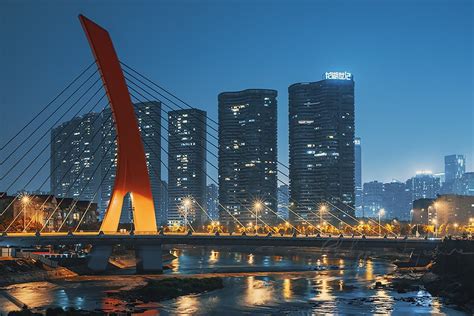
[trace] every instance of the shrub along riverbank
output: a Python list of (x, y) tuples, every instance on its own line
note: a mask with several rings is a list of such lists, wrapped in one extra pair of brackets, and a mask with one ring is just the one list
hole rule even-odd
[(222, 277), (213, 277), (211, 278), (169, 278), (157, 280), (151, 280), (144, 286), (129, 290), (111, 293), (110, 295), (128, 302), (138, 301), (145, 302), (156, 302), (175, 298), (184, 295), (201, 293), (223, 288), (224, 286)]

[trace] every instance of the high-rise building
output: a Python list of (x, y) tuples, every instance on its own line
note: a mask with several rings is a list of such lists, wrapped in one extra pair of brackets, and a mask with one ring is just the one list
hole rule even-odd
[[(161, 103), (157, 101), (151, 102), (143, 102), (134, 104), (134, 107), (138, 125), (143, 142), (153, 198), (157, 225), (161, 225), (166, 222), (166, 218), (163, 213), (161, 207), (161, 112)], [(101, 166), (103, 179), (101, 187), (100, 217), (102, 218), (108, 206), (114, 185), (117, 165), (116, 156), (117, 151), (116, 132), (111, 118), (112, 112), (109, 107), (102, 112), (102, 135), (103, 139), (102, 152), (103, 161)], [(129, 223), (133, 221), (132, 211), (130, 199), (128, 195), (124, 200), (120, 221), (122, 223)], [(110, 145), (114, 142), (116, 144)]]
[(413, 201), (413, 205), (412, 207), (413, 211), (411, 220), (412, 224), (429, 225), (432, 221), (436, 216), (433, 205), (435, 199), (429, 198), (421, 198)]
[(212, 220), (218, 220), (219, 218), (219, 206), (218, 191), (218, 186), (212, 183), (207, 186), (207, 211)]
[(456, 180), (460, 179), (465, 172), (465, 162), (466, 164), (465, 158), (463, 155), (459, 155), (453, 154), (454, 155), (449, 155), (445, 156), (445, 182), (448, 183), (453, 182)]
[(277, 212), (280, 219), (288, 220), (289, 216), (289, 206), (290, 208), (289, 201), (289, 186), (285, 184), (284, 185), (280, 185), (278, 188), (278, 210)]
[(355, 163), (355, 213), (357, 217), (363, 217), (363, 197), (362, 176), (362, 163), (361, 159), (362, 157), (361, 138), (357, 136), (354, 141)]
[(97, 202), (99, 197), (100, 169), (98, 166), (100, 163), (100, 150), (97, 148), (100, 146), (101, 138), (100, 132), (101, 120), (98, 113), (90, 113), (65, 122), (51, 130), (51, 176), (50, 181), (51, 187), (51, 191), (56, 197), (67, 198), (72, 198)]
[(178, 223), (183, 224), (185, 220), (186, 222), (192, 224), (194, 229), (202, 225), (207, 219), (204, 212), (206, 204), (206, 112), (196, 109), (187, 109), (168, 112), (168, 130), (169, 134), (168, 145), (168, 194), (169, 198), (168, 223), (173, 224)]
[(308, 83), (295, 83), (288, 88), (289, 98), (290, 196), (293, 209), (300, 216), (290, 215), (290, 219), (294, 222), (303, 222), (317, 216), (323, 203), (330, 211), (335, 217), (331, 216), (326, 212), (326, 220), (339, 223), (339, 220), (350, 221), (345, 212), (354, 216), (355, 190), (355, 182), (354, 119), (354, 83), (352, 75), (346, 72), (326, 72), (321, 81)]
[(439, 195), (434, 202), (433, 205), (436, 214), (437, 224), (439, 225), (448, 224), (469, 225), (474, 217), (474, 197), (461, 195), (447, 194), (449, 195)]
[(169, 205), (168, 188), (168, 184), (166, 181), (162, 180), (161, 183), (161, 212), (163, 221), (162, 221), (161, 225), (167, 224), (168, 212)]
[(393, 182), (383, 184), (383, 200), (382, 204), (386, 214), (386, 218), (392, 219), (397, 218), (397, 219), (406, 221), (410, 220), (410, 212), (412, 208), (412, 204), (411, 193), (404, 183), (396, 181), (391, 181)]
[[(363, 209), (363, 217), (378, 217), (380, 210), (384, 208), (383, 202), (384, 196), (384, 187), (383, 183), (376, 181), (372, 181), (370, 182), (364, 183), (363, 188), (363, 202), (364, 200)], [(385, 217), (387, 214), (384, 214)]]
[(236, 92), (225, 92), (218, 95), (219, 106), (218, 110), (219, 120), (219, 179), (220, 221), (225, 225), (231, 225), (235, 224), (233, 217), (239, 220), (243, 225), (247, 225), (255, 221), (255, 213), (259, 220), (258, 225), (264, 224), (260, 220), (269, 225), (276, 221), (277, 200), (277, 91), (265, 89), (249, 89)]
[(463, 175), (460, 180), (455, 181), (455, 185), (454, 192), (459, 195), (461, 195), (474, 196), (474, 172), (467, 172), (463, 174)]
[(407, 180), (407, 186), (412, 193), (412, 201), (423, 198), (435, 198), (440, 192), (440, 178), (436, 177), (429, 171), (418, 171), (415, 177), (411, 178), (412, 179)]
[(461, 181), (460, 181), (462, 177), (465, 172), (465, 163), (466, 163), (464, 155), (458, 155), (454, 154), (452, 155), (448, 155), (444, 157), (445, 165), (445, 180), (441, 188), (440, 192), (443, 194), (449, 194), (458, 193)]

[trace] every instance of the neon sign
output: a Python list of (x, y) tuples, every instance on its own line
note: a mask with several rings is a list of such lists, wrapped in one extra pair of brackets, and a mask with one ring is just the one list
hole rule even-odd
[(337, 80), (352, 80), (352, 74), (348, 72), (325, 72), (324, 76), (323, 77), (324, 79)]

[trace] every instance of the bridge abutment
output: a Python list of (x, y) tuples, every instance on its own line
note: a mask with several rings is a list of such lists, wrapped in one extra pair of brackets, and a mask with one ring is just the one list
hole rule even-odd
[(162, 251), (162, 247), (161, 243), (156, 245), (137, 245), (135, 249), (136, 261), (136, 269), (137, 273), (163, 273)]
[(93, 246), (93, 247), (90, 254), (88, 264), (88, 268), (95, 272), (102, 272), (106, 270), (108, 266), (109, 259), (112, 253), (113, 246), (111, 245), (96, 245), (98, 246)]

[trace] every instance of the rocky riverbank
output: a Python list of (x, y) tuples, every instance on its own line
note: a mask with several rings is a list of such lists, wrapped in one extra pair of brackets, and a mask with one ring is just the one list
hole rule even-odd
[(470, 240), (445, 240), (438, 248), (433, 261), (433, 265), (431, 271), (423, 276), (422, 279), (425, 288), (433, 295), (442, 297), (455, 304), (464, 307), (474, 314), (474, 241)]
[[(398, 271), (390, 276), (390, 289), (403, 293), (425, 289), (432, 295), (443, 299), (449, 304), (455, 305), (469, 313), (474, 314), (474, 241), (470, 240), (445, 240), (438, 248), (433, 257), (432, 264), (429, 270), (425, 272), (402, 272)], [(381, 287), (384, 285), (380, 283), (374, 285)]]

